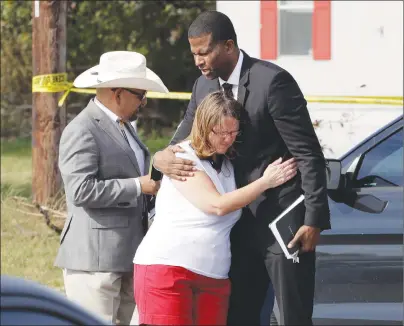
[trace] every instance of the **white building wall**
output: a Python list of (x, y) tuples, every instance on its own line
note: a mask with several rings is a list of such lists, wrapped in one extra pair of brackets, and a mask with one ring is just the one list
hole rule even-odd
[(246, 51), (252, 57), (260, 58), (260, 1), (216, 1), (216, 10), (224, 13), (230, 18), (234, 26), (237, 35), (239, 47)]
[[(291, 72), (297, 80), (305, 94), (312, 95), (357, 95), (402, 96), (403, 88), (403, 1), (332, 1), (331, 8), (331, 60), (319, 61), (314, 60), (310, 57), (288, 56), (279, 57), (272, 61)], [(222, 12), (229, 16), (235, 27), (240, 47), (252, 56), (260, 58), (260, 1), (226, 1), (217, 1), (217, 10)], [(367, 85), (363, 89), (360, 85)]]
[[(271, 61), (289, 71), (297, 81), (306, 96), (320, 95), (329, 96), (403, 96), (403, 1), (331, 1), (331, 60), (317, 61), (311, 57), (293, 56), (281, 56)], [(330, 157), (338, 157), (369, 134), (401, 114), (402, 107), (371, 105), (345, 105), (308, 103), (312, 120), (323, 120), (322, 124), (316, 131), (325, 146), (331, 149), (324, 152)], [(235, 27), (240, 47), (252, 56), (260, 58), (260, 1), (226, 1), (217, 1), (217, 10), (229, 16)]]

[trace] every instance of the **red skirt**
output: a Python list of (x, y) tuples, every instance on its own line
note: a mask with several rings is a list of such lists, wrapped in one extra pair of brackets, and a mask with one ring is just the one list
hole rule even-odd
[(197, 274), (182, 267), (163, 265), (134, 265), (134, 286), (135, 300), (139, 314), (139, 324), (160, 325), (225, 325), (227, 320), (228, 303), (230, 292), (230, 283), (229, 279), (215, 279)]

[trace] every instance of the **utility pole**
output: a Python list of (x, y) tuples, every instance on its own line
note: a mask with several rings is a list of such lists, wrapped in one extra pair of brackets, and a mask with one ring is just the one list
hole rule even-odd
[[(32, 93), (32, 188), (33, 200), (39, 204), (44, 205), (60, 191), (62, 183), (58, 168), (58, 150), (61, 133), (66, 123), (65, 107), (58, 108), (58, 100), (62, 94), (58, 93)], [(66, 72), (66, 37), (67, 1), (33, 1), (32, 19), (32, 54), (33, 76)]]

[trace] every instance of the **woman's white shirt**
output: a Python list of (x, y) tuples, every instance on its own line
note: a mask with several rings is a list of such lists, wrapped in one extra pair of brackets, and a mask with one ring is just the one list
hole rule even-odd
[[(207, 214), (194, 206), (179, 192), (168, 177), (164, 176), (156, 200), (154, 221), (137, 250), (133, 263), (147, 265), (158, 264), (183, 267), (204, 276), (220, 279), (227, 278), (230, 266), (231, 255), (230, 250), (230, 233), (231, 229), (241, 216), (241, 210), (237, 210), (226, 215), (222, 216)], [(220, 173), (215, 170), (208, 161), (199, 159), (190, 145), (189, 141), (178, 144), (184, 149), (186, 153), (176, 153), (176, 156), (192, 160), (196, 163), (196, 168), (207, 173), (220, 194), (236, 190), (233, 166), (228, 159), (224, 159)]]

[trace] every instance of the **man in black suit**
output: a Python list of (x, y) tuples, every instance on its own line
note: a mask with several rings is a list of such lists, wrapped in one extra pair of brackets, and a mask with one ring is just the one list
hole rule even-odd
[[(206, 95), (220, 89), (235, 97), (245, 107), (245, 114), (236, 148), (238, 155), (233, 161), (238, 186), (243, 186), (259, 178), (268, 164), (280, 157), (287, 158), (295, 156), (300, 172), (297, 176), (280, 187), (269, 190), (243, 210), (242, 217), (231, 232), (232, 265), (229, 276), (232, 282), (232, 290), (228, 319), (228, 325), (259, 324), (259, 316), (269, 282), (273, 283), (281, 317), (280, 324), (291, 325), (312, 325), (312, 320), (315, 274), (315, 248), (321, 231), (330, 228), (330, 216), (327, 198), (325, 161), (308, 112), (305, 99), (296, 82), (289, 73), (275, 64), (250, 57), (238, 48), (234, 28), (228, 16), (216, 11), (208, 11), (199, 15), (189, 28), (188, 36), (195, 63), (202, 73), (193, 86), (191, 99), (183, 120), (177, 130), (169, 147), (154, 156), (154, 168), (171, 177), (182, 180), (193, 174), (191, 162), (177, 158), (173, 154), (177, 149), (173, 145), (186, 138), (190, 133), (196, 108)], [(295, 212), (296, 223), (300, 226), (292, 242), (301, 245), (300, 263), (294, 263), (286, 258), (268, 227), (269, 223), (295, 200), (302, 192), (305, 196), (305, 205)]]

